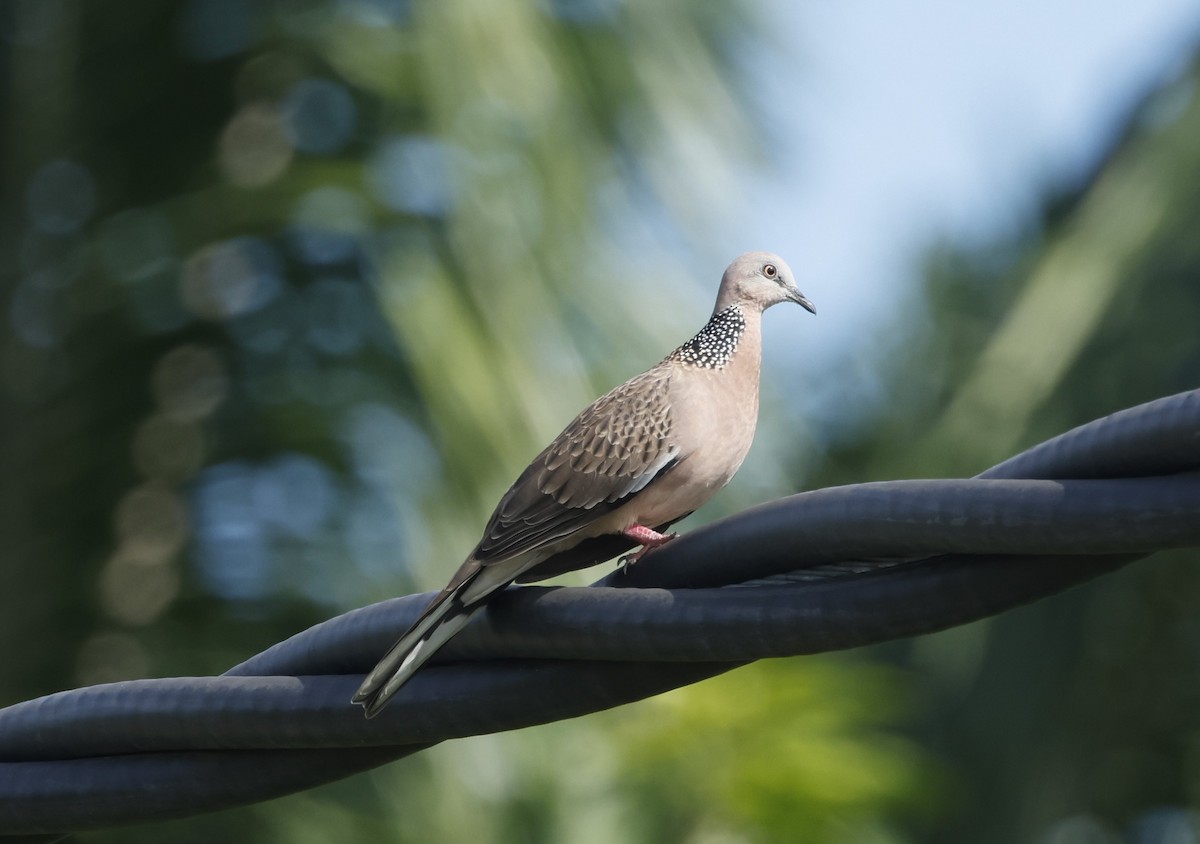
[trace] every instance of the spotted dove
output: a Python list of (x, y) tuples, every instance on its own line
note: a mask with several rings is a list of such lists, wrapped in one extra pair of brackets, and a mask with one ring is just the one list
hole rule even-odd
[(536, 457), (500, 501), (475, 549), (424, 611), (367, 676), (353, 699), (372, 718), (419, 668), (502, 588), (513, 582), (536, 580), (599, 562), (640, 544), (641, 550), (622, 559), (628, 564), (674, 537), (662, 532), (703, 504), (735, 474), (752, 443), (757, 419), (761, 354), (761, 319), (764, 309), (787, 300), (815, 313), (814, 306), (796, 287), (790, 267), (774, 254), (754, 252), (739, 256), (724, 272), (712, 317), (698, 333), (649, 370), (620, 385), (582, 411), (549, 446)]

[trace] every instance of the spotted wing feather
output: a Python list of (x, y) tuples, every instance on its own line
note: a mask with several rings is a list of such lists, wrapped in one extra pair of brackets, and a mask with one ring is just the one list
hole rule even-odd
[(670, 370), (662, 366), (629, 380), (589, 406), (537, 457), (503, 497), (487, 525), (483, 537), (471, 557), (484, 565), (494, 564), (569, 536), (627, 501), (676, 464), (681, 455), (671, 439), (671, 413), (668, 393)]

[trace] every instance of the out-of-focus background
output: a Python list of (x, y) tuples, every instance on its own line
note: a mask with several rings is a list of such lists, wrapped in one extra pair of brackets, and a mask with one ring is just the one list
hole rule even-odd
[[(136, 677), (217, 673), (277, 640), (336, 613), (399, 593), (437, 588), (474, 543), (493, 504), (530, 457), (588, 400), (658, 359), (703, 324), (724, 264), (743, 249), (772, 249), (789, 259), (820, 317), (780, 308), (770, 314), (760, 437), (740, 477), (689, 525), (801, 488), (889, 478), (968, 475), (1078, 422), (1200, 383), (1200, 10), (1189, 0), (876, 4), (746, 0), (717, 4), (607, 0), (6, 0), (0, 21), (0, 705), (74, 686)], [(79, 836), (82, 841), (849, 842), (1002, 842), (1186, 844), (1200, 840), (1200, 573), (1195, 554), (1163, 555), (1058, 598), (948, 633), (843, 654), (764, 663), (635, 706), (546, 727), (449, 743), (366, 775), (271, 803), (182, 821)]]

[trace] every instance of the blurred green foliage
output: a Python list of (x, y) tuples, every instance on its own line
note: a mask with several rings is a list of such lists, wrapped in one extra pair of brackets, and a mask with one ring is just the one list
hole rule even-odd
[(912, 701), (905, 700), (907, 679), (877, 665), (839, 660), (793, 660), (750, 665), (695, 688), (676, 691), (648, 702), (622, 723), (616, 734), (624, 759), (622, 778), (637, 795), (643, 841), (700, 840), (774, 840), (851, 841), (890, 840), (887, 821), (896, 817), (925, 817), (938, 806), (941, 772), (914, 742), (895, 733), (897, 721), (912, 714)]
[[(759, 155), (738, 52), (767, 29), (752, 5), (569, 0), (417, 3), (404, 0), (19, 0), (0, 6), (0, 271), (5, 319), (0, 328), (0, 636), (0, 704), (79, 684), (145, 676), (214, 673), (318, 619), (395, 593), (441, 586), (510, 480), (579, 407), (695, 329), (706, 313), (687, 278), (708, 278), (725, 257), (704, 254), (713, 198)], [(1180, 553), (984, 624), (847, 655), (763, 663), (633, 707), (523, 732), (458, 741), (363, 776), (271, 803), (182, 821), (80, 836), (91, 841), (945, 841), (1195, 841), (1198, 630), (1189, 617), (1200, 582)], [(1145, 103), (1092, 181), (1049, 200), (1021, 236), (985, 249), (932, 248), (924, 294), (899, 316), (874, 365), (888, 391), (881, 407), (806, 432), (785, 486), (760, 478), (721, 497), (726, 511), (763, 492), (891, 477), (971, 474), (1066, 427), (1143, 400), (1195, 386), (1200, 375), (1199, 104), (1194, 70)]]

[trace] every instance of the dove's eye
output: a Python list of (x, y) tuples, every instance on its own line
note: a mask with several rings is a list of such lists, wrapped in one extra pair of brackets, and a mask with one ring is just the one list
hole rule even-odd
[(773, 279), (777, 277), (778, 273), (777, 267), (772, 264), (765, 264), (762, 270), (765, 277), (769, 279)]

